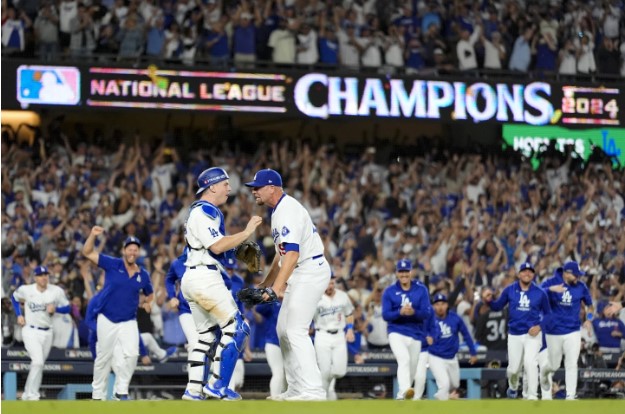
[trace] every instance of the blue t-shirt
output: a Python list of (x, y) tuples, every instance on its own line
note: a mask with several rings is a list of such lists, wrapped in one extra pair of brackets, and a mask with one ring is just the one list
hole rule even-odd
[(105, 270), (105, 281), (103, 289), (99, 294), (101, 296), (99, 306), (93, 311), (97, 314), (101, 313), (112, 322), (117, 323), (136, 319), (136, 315), (139, 304), (139, 293), (142, 292), (147, 296), (153, 293), (153, 289), (148, 272), (143, 268), (140, 267), (139, 271), (131, 276), (127, 271), (123, 259), (100, 254), (98, 262), (98, 266)]
[(520, 335), (527, 334), (530, 328), (536, 325), (540, 325), (544, 317), (548, 319), (551, 314), (551, 310), (547, 294), (539, 287), (532, 282), (526, 292), (522, 290), (518, 281), (506, 287), (498, 299), (490, 303), (490, 308), (495, 311), (501, 310), (509, 303), (508, 333), (512, 335)]
[(320, 63), (333, 64), (338, 64), (338, 43), (336, 40), (332, 40), (325, 38), (320, 38), (318, 42), (319, 48)]
[(468, 347), (471, 355), (476, 355), (476, 348), (473, 340), (463, 320), (454, 312), (449, 311), (445, 317), (441, 319), (437, 316), (435, 316), (436, 321), (440, 329), (440, 337), (429, 347), (428, 352), (433, 355), (446, 359), (453, 359), (459, 350), (459, 338), (458, 334), (461, 333)]
[[(541, 286), (548, 296), (553, 315), (545, 325), (545, 330), (547, 334), (556, 335), (562, 335), (581, 330), (580, 316), (581, 302), (583, 301), (586, 306), (592, 306), (593, 302), (589, 291), (585, 283), (579, 281), (575, 284), (569, 285), (564, 282), (562, 275), (562, 268), (558, 268), (553, 277), (544, 281)], [(549, 287), (563, 284), (567, 291), (560, 293), (549, 291)]]
[(256, 312), (263, 316), (265, 320), (265, 327), (266, 331), (265, 338), (265, 342), (278, 346), (279, 346), (279, 341), (276, 329), (277, 322), (279, 311), (281, 306), (279, 302), (273, 302), (275, 303), (261, 304), (256, 306)]
[[(425, 335), (425, 322), (432, 315), (433, 311), (429, 299), (429, 295), (426, 288), (413, 280), (408, 290), (403, 290), (398, 280), (394, 285), (389, 286), (383, 293), (382, 308), (382, 315), (384, 320), (388, 322), (387, 329), (387, 333), (397, 333), (418, 340), (422, 340)], [(400, 315), (400, 310), (404, 304), (410, 304), (415, 311), (414, 315)]]
[(536, 47), (536, 62), (535, 69), (540, 70), (555, 71), (557, 66), (557, 57), (558, 49), (554, 50), (556, 51), (550, 49), (547, 43), (538, 43)]
[[(594, 332), (597, 338), (597, 341), (600, 347), (620, 348), (621, 339), (625, 337), (625, 324), (619, 319), (597, 318), (592, 321)], [(612, 337), (612, 332), (616, 330), (621, 331), (621, 336)]]
[(206, 36), (206, 41), (212, 41), (217, 39), (217, 43), (213, 44), (209, 51), (209, 55), (212, 57), (217, 58), (229, 57), (230, 53), (228, 42), (228, 38), (226, 33), (220, 33), (209, 31)]
[(235, 27), (233, 35), (234, 51), (235, 53), (250, 54), (256, 54), (256, 28), (251, 22), (247, 27), (239, 26)]

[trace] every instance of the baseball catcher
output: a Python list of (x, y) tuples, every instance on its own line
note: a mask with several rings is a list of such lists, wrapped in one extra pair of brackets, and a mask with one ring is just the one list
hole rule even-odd
[[(272, 303), (278, 301), (277, 295), (275, 293), (271, 288), (243, 288), (236, 294), (240, 301), (249, 306), (252, 306), (264, 303)], [(269, 298), (266, 301), (264, 298), (264, 294), (267, 294)]]
[(260, 261), (261, 253), (259, 245), (253, 241), (247, 241), (237, 246), (235, 250), (235, 254), (236, 258), (247, 265), (247, 268), (250, 273), (257, 273), (260, 269)]

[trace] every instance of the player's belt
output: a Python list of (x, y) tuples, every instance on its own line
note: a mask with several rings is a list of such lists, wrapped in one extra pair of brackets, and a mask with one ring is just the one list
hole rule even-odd
[(338, 333), (340, 331), (338, 330), (323, 330), (317, 329), (317, 331), (324, 331), (322, 332), (328, 333), (333, 335)]
[(199, 266), (194, 266), (190, 267), (190, 269), (194, 269), (202, 267), (205, 267), (209, 269), (210, 270), (218, 270), (218, 267), (215, 265), (197, 265)]
[[(311, 259), (312, 260), (316, 260), (324, 257), (324, 255), (322, 254), (318, 254), (320, 255), (313, 256)], [(304, 260), (299, 264), (295, 266), (298, 267), (299, 267), (301, 263), (302, 263), (310, 259), (304, 259), (306, 260)]]
[(51, 328), (47, 327), (48, 328), (41, 327), (30, 325), (28, 326), (31, 328), (36, 329), (44, 331), (47, 331)]

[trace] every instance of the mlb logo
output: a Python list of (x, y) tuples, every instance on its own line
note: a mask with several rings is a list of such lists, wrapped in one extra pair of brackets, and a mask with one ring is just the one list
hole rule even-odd
[(38, 66), (20, 65), (17, 70), (17, 99), (23, 108), (27, 108), (30, 104), (53, 105), (76, 105), (80, 100), (80, 72), (78, 68), (72, 67), (46, 66)]

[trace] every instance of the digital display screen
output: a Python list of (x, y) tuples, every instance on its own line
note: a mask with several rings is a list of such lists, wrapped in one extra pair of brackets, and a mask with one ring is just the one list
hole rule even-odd
[(112, 108), (178, 110), (271, 114), (320, 119), (343, 118), (379, 118), (405, 120), (423, 120), (447, 122), (494, 123), (541, 126), (586, 127), (601, 126), (625, 127), (625, 98), (620, 87), (585, 86), (543, 81), (496, 81), (471, 78), (423, 78), (377, 75), (370, 76), (344, 72), (322, 73), (287, 70), (275, 73), (224, 72), (159, 68), (153, 64), (144, 68), (122, 67), (90, 67), (86, 65), (71, 67), (18, 65), (14, 61), (2, 66), (3, 79), (10, 84), (16, 76), (17, 95), (3, 91), (3, 105), (8, 108), (32, 105), (75, 105), (84, 108)]
[(97, 67), (89, 68), (88, 82), (89, 86), (85, 101), (88, 106), (97, 107), (105, 107), (213, 111), (279, 113), (287, 113), (286, 75), (274, 74), (263, 74), (161, 70), (154, 66), (150, 66), (146, 69), (102, 68)]
[(551, 143), (555, 141), (555, 148), (563, 153), (566, 145), (571, 145), (575, 153), (584, 160), (588, 160), (594, 146), (599, 147), (608, 155), (618, 160), (613, 161), (614, 165), (625, 166), (625, 128), (613, 128), (609, 127), (575, 130), (553, 126), (526, 126), (505, 124), (502, 129), (502, 135), (505, 147), (510, 147), (522, 153), (527, 157), (531, 157), (532, 166), (536, 169), (540, 164), (539, 154), (545, 151)]

